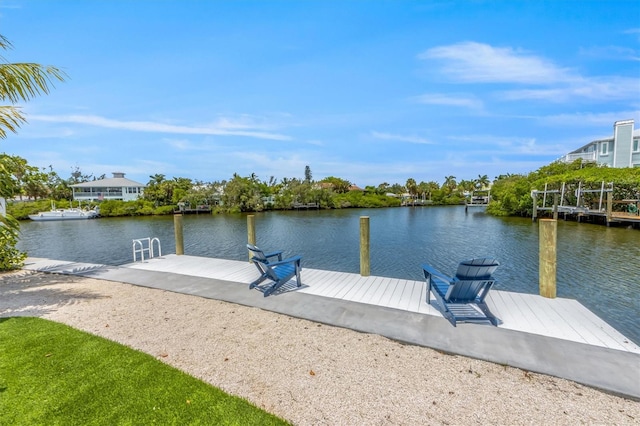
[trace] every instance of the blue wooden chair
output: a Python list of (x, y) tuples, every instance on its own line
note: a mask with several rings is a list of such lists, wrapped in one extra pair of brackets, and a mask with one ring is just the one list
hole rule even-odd
[(496, 326), (501, 322), (490, 311), (486, 304), (485, 299), (495, 282), (492, 275), (499, 265), (497, 260), (490, 258), (479, 258), (461, 262), (458, 267), (455, 278), (448, 277), (429, 265), (422, 265), (423, 270), (428, 289), (427, 296), (427, 303), (430, 303), (430, 294), (433, 294), (444, 317), (450, 321), (455, 327), (458, 322), (465, 322), (490, 323)]
[[(247, 244), (248, 249), (252, 255), (251, 260), (260, 272), (260, 277), (251, 283), (249, 289), (255, 288), (263, 292), (264, 296), (267, 297), (295, 276), (298, 288), (302, 285), (300, 276), (301, 266), (301, 256), (296, 256), (285, 259), (282, 259), (282, 251), (266, 253), (254, 245)], [(269, 280), (267, 284), (260, 285), (264, 280)], [(277, 258), (277, 260), (271, 261), (270, 258)]]
[(252, 257), (259, 261), (267, 263), (269, 262), (269, 258), (273, 257), (277, 257), (278, 261), (282, 261), (282, 255), (283, 251), (278, 251), (267, 253), (260, 249), (255, 245), (247, 244), (247, 247), (250, 252)]

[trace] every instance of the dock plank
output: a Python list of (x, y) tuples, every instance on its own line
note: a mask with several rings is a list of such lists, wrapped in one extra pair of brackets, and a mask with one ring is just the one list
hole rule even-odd
[[(491, 290), (487, 298), (487, 304), (494, 314), (503, 321), (500, 327), (512, 330), (552, 337), (613, 349), (640, 353), (640, 348), (578, 302), (570, 299), (547, 299), (537, 295), (510, 292), (501, 290)], [(409, 311), (427, 315), (442, 316), (433, 305), (426, 303), (428, 295), (425, 282), (373, 276), (364, 278), (360, 274), (304, 268), (302, 274), (303, 287), (296, 290), (304, 293)], [(257, 271), (251, 263), (244, 261), (172, 255), (168, 255), (119, 267), (194, 276), (247, 284), (257, 278)], [(81, 275), (109, 266), (82, 263), (30, 258), (26, 269)], [(180, 283), (176, 283), (176, 288), (180, 288)]]
[(367, 281), (365, 277), (350, 277), (350, 279), (346, 281), (343, 286), (336, 295), (336, 298), (348, 300), (349, 295), (352, 295), (359, 290), (361, 286), (366, 285)]
[(353, 296), (352, 301), (362, 303), (367, 303), (371, 304), (370, 301), (373, 296), (383, 284), (384, 278), (380, 277), (367, 277), (366, 284), (360, 287), (360, 288)]

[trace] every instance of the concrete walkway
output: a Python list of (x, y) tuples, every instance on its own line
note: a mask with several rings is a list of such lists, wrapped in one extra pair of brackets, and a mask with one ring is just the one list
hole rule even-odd
[(640, 400), (640, 353), (631, 342), (628, 350), (621, 350), (518, 330), (473, 324), (462, 324), (456, 327), (440, 316), (333, 298), (295, 291), (285, 292), (266, 298), (259, 292), (247, 290), (247, 283), (192, 275), (155, 270), (147, 270), (124, 266), (119, 267), (68, 262), (45, 259), (29, 258), (24, 269), (53, 273), (68, 274), (118, 282), (215, 299), (262, 309), (326, 324), (384, 336), (399, 341), (484, 360), (568, 379), (624, 396)]

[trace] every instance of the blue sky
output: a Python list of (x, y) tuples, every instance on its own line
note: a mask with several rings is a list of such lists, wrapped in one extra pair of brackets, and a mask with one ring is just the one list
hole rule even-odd
[(636, 1), (225, 1), (40, 1), (0, 0), (0, 33), (12, 41), (15, 49), (1, 54), (8, 62), (34, 62), (61, 67), (70, 77), (47, 95), (21, 105), (30, 122), (17, 134), (0, 141), (0, 151), (26, 158), (32, 166), (52, 167), (65, 179), (75, 167), (97, 176), (121, 170), (131, 179), (147, 184), (150, 174), (214, 181), (254, 173), (262, 180), (302, 177), (308, 164), (316, 181), (328, 176), (342, 177), (360, 186), (401, 183), (407, 180), (443, 182), (445, 176), (455, 175), (457, 180), (533, 171), (594, 139), (611, 136), (614, 120), (632, 119), (640, 123), (640, 2)]

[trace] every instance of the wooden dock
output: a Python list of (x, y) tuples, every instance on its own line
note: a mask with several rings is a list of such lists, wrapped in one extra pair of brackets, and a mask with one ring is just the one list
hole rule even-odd
[[(640, 348), (575, 300), (562, 298), (548, 299), (538, 295), (492, 290), (487, 297), (487, 304), (492, 312), (502, 321), (501, 328), (530, 333), (614, 349), (640, 353)], [(286, 285), (283, 292), (294, 290), (301, 293), (385, 307), (422, 314), (443, 317), (433, 305), (427, 303), (426, 282), (374, 276), (363, 277), (358, 274), (305, 268), (302, 275), (303, 287), (297, 290), (294, 279)], [(235, 282), (247, 285), (257, 278), (257, 270), (253, 264), (241, 261), (185, 256), (169, 255), (145, 261), (123, 265), (128, 268), (181, 274)]]
[(250, 262), (180, 255), (169, 255), (115, 267), (29, 258), (25, 269), (88, 276), (218, 299), (252, 306), (314, 321), (382, 335), (397, 340), (565, 378), (640, 400), (640, 347), (631, 341), (575, 300), (559, 298), (549, 299), (537, 295), (491, 290), (486, 301), (490, 309), (502, 322), (498, 327), (476, 324), (463, 324), (453, 327), (428, 300), (425, 282), (375, 276), (363, 277), (358, 274), (305, 268), (303, 262), (302, 287), (297, 287), (294, 278), (270, 297), (265, 298), (260, 292), (248, 289), (248, 284), (258, 277), (257, 269)]
[(318, 203), (314, 202), (310, 203), (294, 203), (292, 206), (293, 209), (298, 210), (305, 210), (314, 209), (318, 210), (320, 207)]

